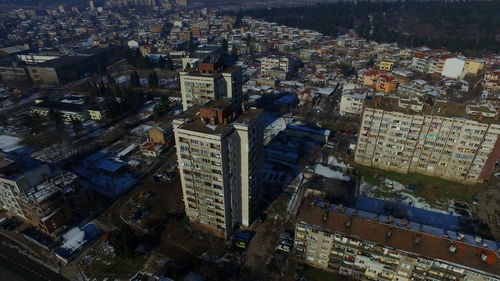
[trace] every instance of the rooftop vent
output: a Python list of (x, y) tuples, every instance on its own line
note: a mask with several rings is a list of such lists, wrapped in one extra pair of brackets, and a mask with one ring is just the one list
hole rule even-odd
[(406, 227), (409, 225), (409, 222), (405, 217), (402, 221), (402, 225)]
[(391, 228), (389, 228), (386, 234), (386, 238), (388, 239), (391, 238), (393, 233), (393, 229)]
[(415, 246), (419, 246), (421, 243), (421, 237), (418, 233), (415, 237), (414, 244), (415, 242)]
[(476, 235), (474, 239), (474, 240), (476, 243), (481, 244), (482, 243), (482, 239), (481, 236), (477, 235)]
[(387, 217), (386, 222), (390, 224), (391, 223), (393, 222), (393, 218), (391, 215)]
[(487, 261), (488, 257), (488, 256), (484, 251), (481, 255), (481, 260), (485, 262)]
[(328, 219), (329, 213), (327, 210), (323, 215), (322, 219), (325, 223)]
[(345, 209), (343, 204), (339, 204), (337, 208), (337, 210), (342, 213), (343, 213)]
[(348, 227), (348, 228), (352, 226), (352, 217), (348, 217), (348, 218), (345, 223), (346, 227)]
[(449, 250), (450, 254), (454, 254), (456, 252), (457, 248), (455, 244), (456, 243), (451, 243), (449, 247)]
[(465, 236), (466, 235), (462, 232), (459, 232), (457, 236), (457, 240), (462, 240)]

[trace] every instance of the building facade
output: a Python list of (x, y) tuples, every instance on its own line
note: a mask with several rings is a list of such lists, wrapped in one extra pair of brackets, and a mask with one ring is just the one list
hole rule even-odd
[(438, 102), (432, 106), (413, 99), (409, 100), (387, 97), (375, 97), (367, 102), (362, 117), (355, 156), (356, 163), (389, 171), (404, 173), (412, 172), (473, 184), (487, 181), (500, 155), (500, 125), (498, 112), (488, 108)]
[(179, 167), (186, 213), (191, 223), (203, 230), (224, 238), (228, 238), (236, 225), (249, 226), (254, 219), (258, 209), (258, 203), (262, 193), (262, 173), (260, 164), (262, 160), (263, 142), (263, 119), (261, 110), (249, 109), (242, 112), (226, 99), (213, 101), (202, 107), (193, 107), (173, 121)]
[(364, 103), (366, 99), (367, 95), (366, 89), (355, 89), (351, 90), (347, 90), (343, 91), (340, 103), (339, 114), (343, 116), (349, 115), (360, 116), (361, 113), (364, 106)]
[(350, 276), (359, 280), (402, 281), (416, 280), (427, 281), (499, 281), (500, 265), (497, 244), (493, 241), (423, 225), (352, 209), (345, 209), (341, 206), (318, 206), (307, 200), (303, 205), (296, 224), (294, 245), (296, 254), (303, 262), (322, 269)]
[(27, 190), (19, 199), (19, 203), (27, 221), (38, 230), (51, 237), (56, 238), (70, 227), (76, 224), (90, 213), (94, 206), (92, 206), (93, 198), (93, 194), (90, 188), (85, 188), (79, 185), (77, 181), (77, 176), (68, 172), (63, 172)]
[(15, 215), (16, 215), (22, 218), (26, 218), (18, 200), (28, 189), (42, 182), (45, 177), (51, 174), (51, 171), (49, 167), (45, 165), (41, 165), (34, 163), (25, 163), (4, 157), (0, 157), (0, 207)]

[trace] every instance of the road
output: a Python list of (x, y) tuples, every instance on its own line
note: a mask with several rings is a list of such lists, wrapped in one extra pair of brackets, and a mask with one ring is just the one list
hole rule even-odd
[(17, 245), (16, 242), (0, 234), (0, 265), (5, 268), (14, 273), (27, 280), (34, 281), (69, 281), (69, 280), (58, 274), (54, 272), (48, 268), (32, 260), (24, 255), (19, 253), (17, 249), (9, 247), (5, 243)]

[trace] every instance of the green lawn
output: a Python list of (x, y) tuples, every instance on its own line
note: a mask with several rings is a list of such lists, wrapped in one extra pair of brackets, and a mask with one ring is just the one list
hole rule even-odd
[(479, 193), (487, 189), (487, 185), (466, 185), (449, 181), (439, 178), (422, 175), (413, 173), (403, 174), (385, 171), (373, 168), (356, 165), (356, 168), (360, 173), (364, 180), (370, 184), (382, 187), (380, 191), (380, 195), (384, 195), (383, 184), (383, 178), (387, 178), (399, 182), (405, 186), (412, 185), (417, 187), (416, 195), (425, 199), (431, 203), (437, 203), (451, 199), (471, 202), (474, 193)]

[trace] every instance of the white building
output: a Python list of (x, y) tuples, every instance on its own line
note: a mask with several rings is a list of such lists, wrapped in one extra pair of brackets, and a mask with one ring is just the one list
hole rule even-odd
[(138, 49), (139, 47), (139, 42), (138, 42), (135, 40), (129, 40), (127, 44), (130, 49)]
[(351, 89), (349, 90), (344, 90), (342, 94), (340, 105), (339, 112), (341, 116), (352, 115), (360, 116), (366, 99), (369, 92), (365, 89)]
[(290, 61), (289, 59), (285, 57), (272, 56), (270, 57), (264, 58), (261, 62), (261, 70), (264, 75), (266, 71), (271, 70), (281, 70), (286, 72), (290, 70)]
[(441, 75), (448, 78), (457, 79), (460, 77), (464, 69), (465, 63), (465, 59), (460, 58), (456, 57), (458, 58), (449, 58), (445, 60), (443, 68)]

